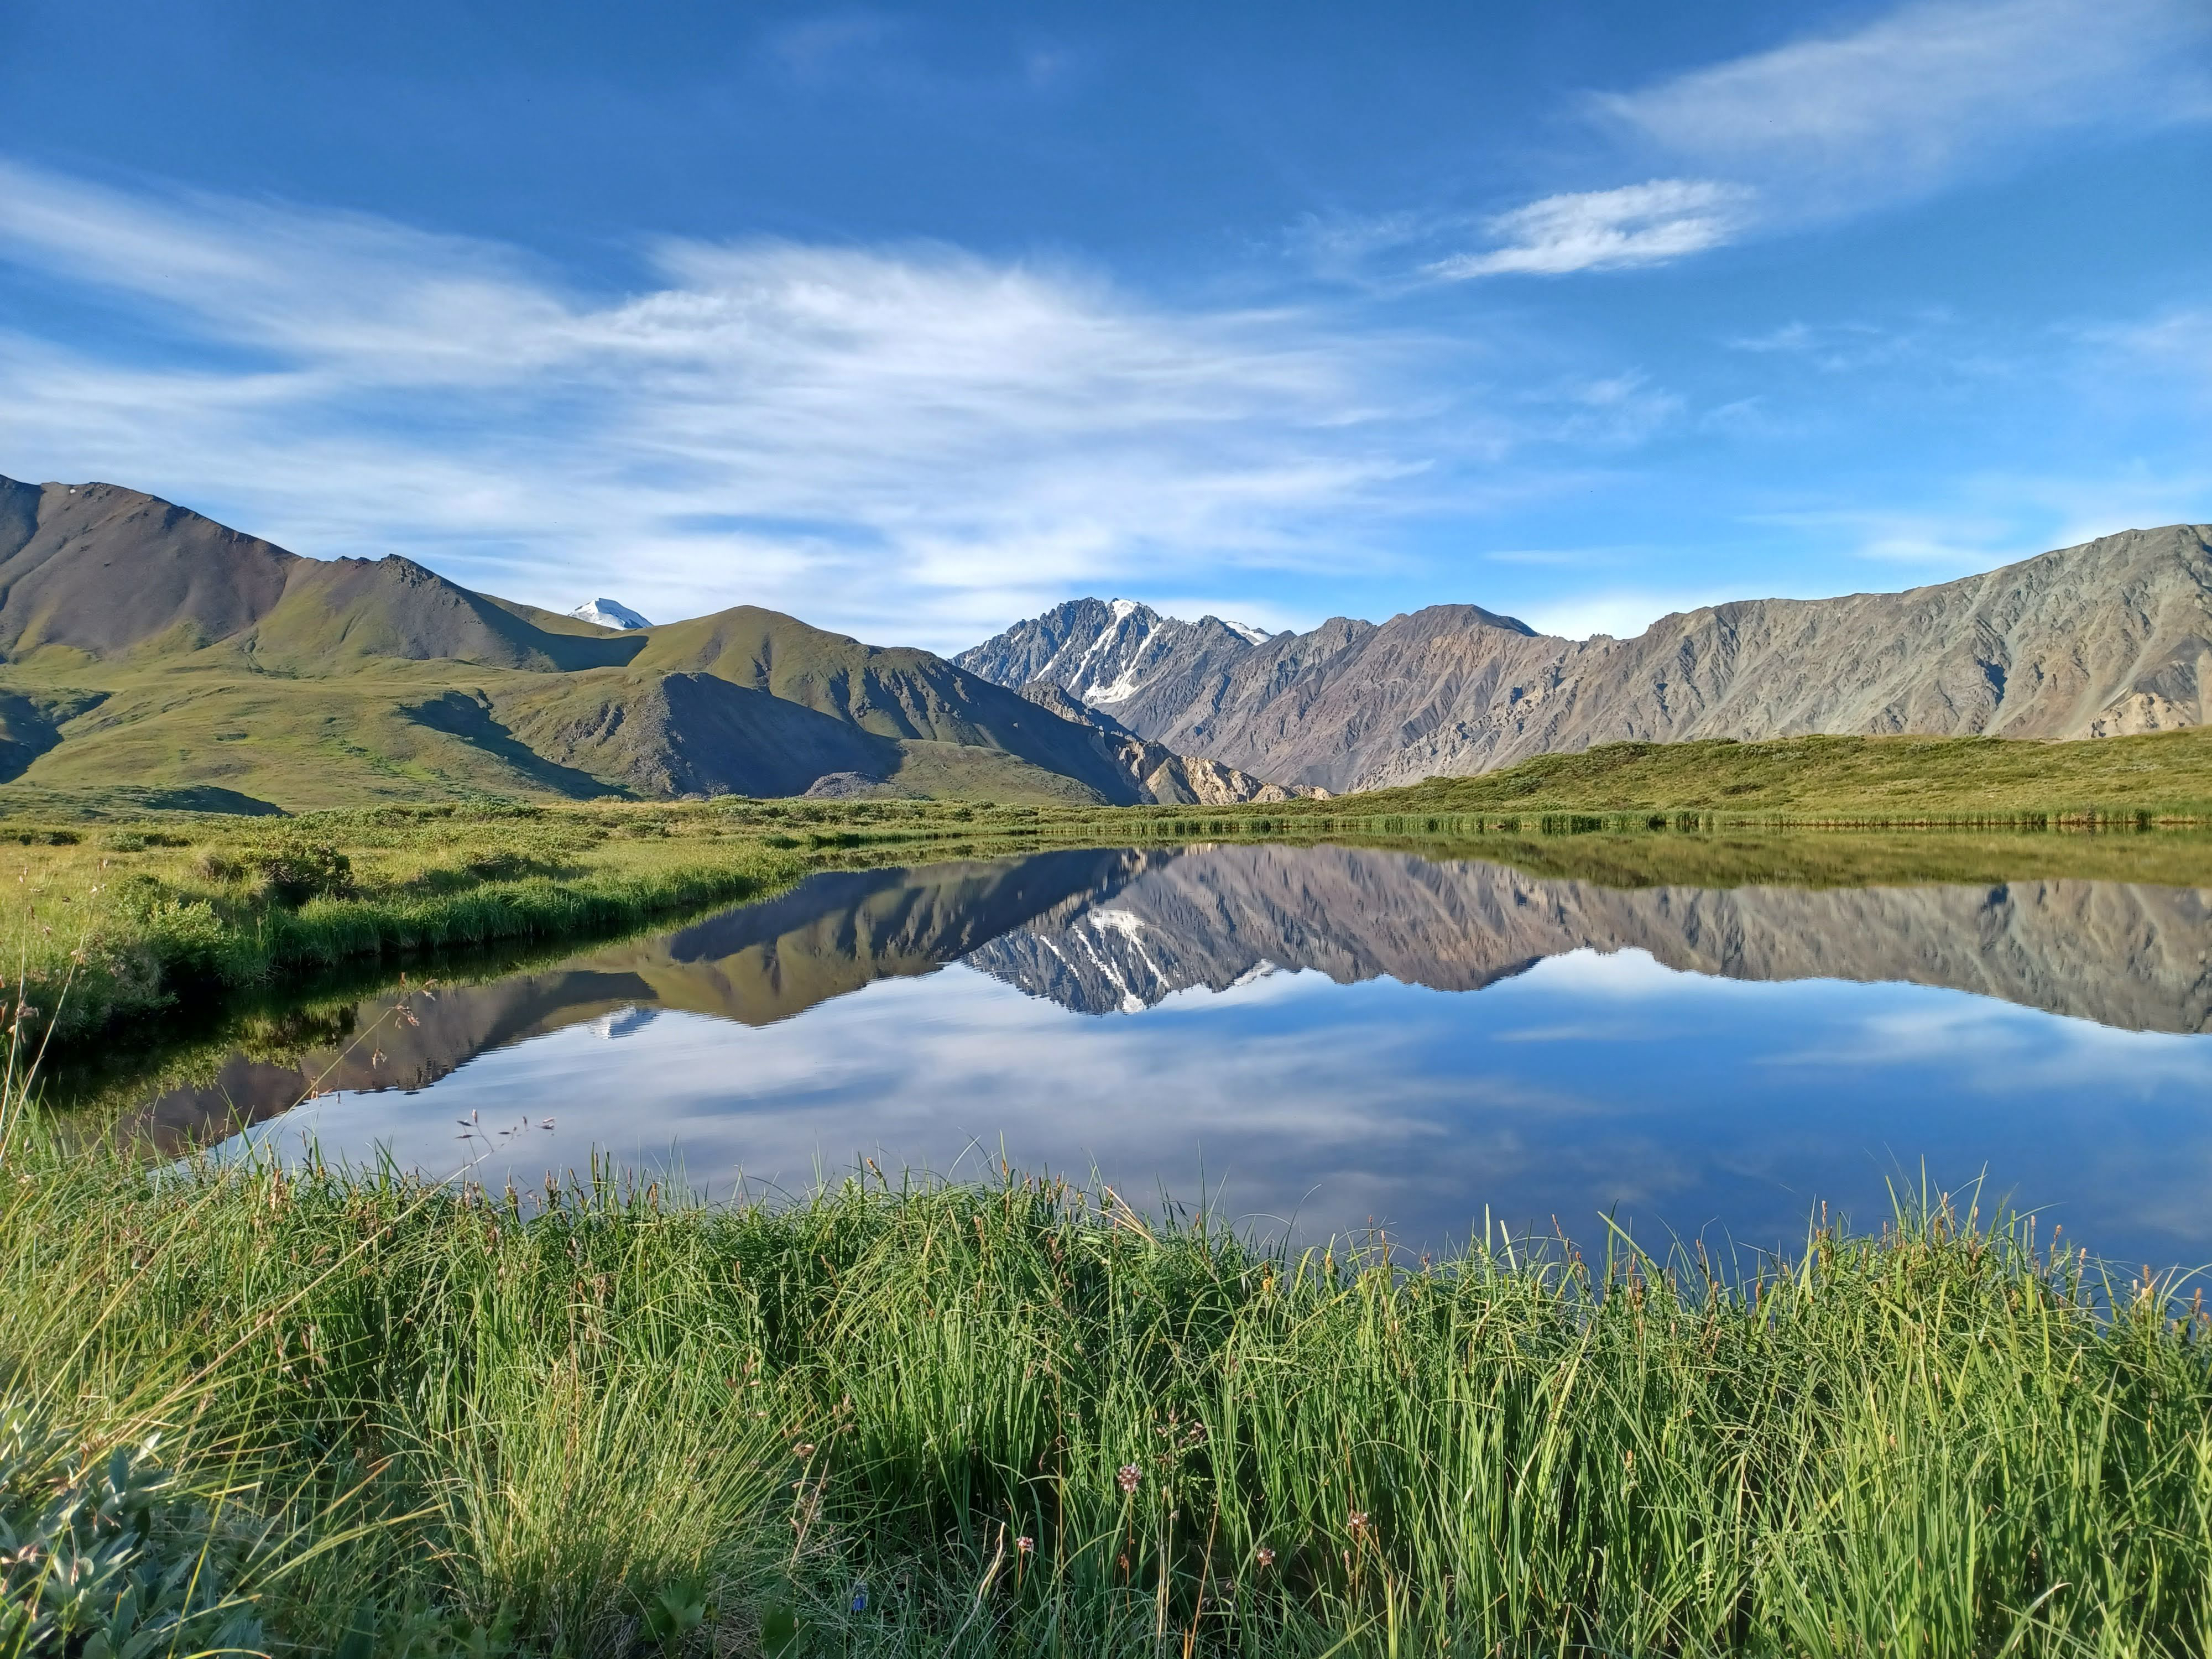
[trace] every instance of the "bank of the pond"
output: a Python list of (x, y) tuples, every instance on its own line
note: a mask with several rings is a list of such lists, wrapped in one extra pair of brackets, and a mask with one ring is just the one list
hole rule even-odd
[(1478, 1245), (1455, 1260), (1386, 1265), (1370, 1249), (1285, 1254), (1041, 1179), (955, 1188), (860, 1182), (791, 1205), (700, 1210), (655, 1189), (489, 1195), (399, 1177), (248, 1167), (152, 1172), (123, 1155), (63, 1150), (38, 1120), (18, 1118), (0, 1176), (0, 1521), (34, 1546), (5, 1558), (7, 1652), (70, 1652), (54, 1613), (21, 1631), (77, 1531), (99, 1585), (141, 1571), (198, 1650), (229, 1642), (280, 1653), (782, 1653), (2202, 1654), (2212, 1641), (2212, 1400), (2205, 1322), (2154, 1286), (2105, 1283), (2071, 1249), (1937, 1206), (1874, 1237), (1819, 1231), (1794, 1262), (1652, 1261), (1616, 1239), (1595, 1267), (1560, 1243)]
[(2212, 838), (2186, 828), (2075, 834), (2045, 818), (1971, 830), (1786, 831), (1693, 813), (1516, 814), (1367, 811), (1365, 800), (1258, 807), (1086, 809), (892, 801), (818, 803), (731, 800), (651, 806), (391, 808), (273, 820), (200, 815), (128, 826), (0, 825), (18, 879), (15, 905), (0, 908), (0, 1018), (70, 1048), (189, 1003), (283, 985), (343, 964), (403, 964), (422, 955), (500, 944), (600, 939), (773, 892), (814, 869), (986, 855), (1047, 846), (1216, 839), (1323, 840), (1492, 859), (1544, 876), (1575, 876), (1611, 884), (1990, 880), (2052, 874), (2197, 885), (2212, 868)]

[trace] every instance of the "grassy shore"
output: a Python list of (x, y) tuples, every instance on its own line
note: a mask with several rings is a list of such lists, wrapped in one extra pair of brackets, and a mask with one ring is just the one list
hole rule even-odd
[[(1617, 1239), (1595, 1264), (1562, 1242), (1491, 1239), (1448, 1261), (1389, 1261), (1376, 1243), (1289, 1255), (1042, 1179), (951, 1188), (860, 1181), (782, 1207), (696, 1208), (653, 1188), (514, 1194), (316, 1169), (152, 1169), (124, 1155), (64, 1149), (19, 1107), (0, 1168), (0, 1655), (193, 1651), (225, 1645), (337, 1655), (1069, 1654), (2199, 1655), (2212, 1646), (2212, 1330), (2163, 1283), (2108, 1283), (2063, 1243), (1931, 1204), (1871, 1237), (1820, 1229), (1796, 1261), (1653, 1261)], [(63, 1630), (170, 1618), (142, 1649), (73, 1647)], [(55, 1577), (67, 1567), (90, 1589), (72, 1613)]]
[(1370, 811), (1414, 813), (1507, 813), (1697, 812), (1726, 822), (1880, 824), (1986, 823), (1997, 820), (2088, 823), (2147, 819), (2212, 821), (2212, 729), (2194, 729), (2160, 734), (2070, 742), (1967, 738), (1808, 736), (1751, 743), (1719, 739), (1676, 743), (1621, 743), (1540, 757), (1480, 776), (1438, 780), (1358, 797)]
[(252, 993), (299, 987), (338, 969), (398, 970), (432, 954), (605, 937), (766, 894), (819, 867), (928, 861), (1055, 845), (1255, 838), (1304, 842), (1323, 840), (1495, 860), (1535, 873), (1624, 885), (2000, 880), (2062, 875), (2197, 885), (2212, 871), (2212, 842), (2194, 828), (2136, 834), (2136, 814), (2106, 815), (2128, 834), (2053, 833), (2054, 820), (2013, 813), (2002, 830), (1777, 834), (1775, 825), (1696, 811), (1568, 813), (1456, 811), (1443, 797), (1479, 780), (1329, 802), (1237, 807), (1062, 808), (901, 801), (821, 803), (727, 800), (659, 805), (392, 807), (276, 820), (191, 813), (109, 823), (0, 822), (18, 892), (0, 927), (0, 992), (27, 1028), (69, 1049), (132, 1024)]

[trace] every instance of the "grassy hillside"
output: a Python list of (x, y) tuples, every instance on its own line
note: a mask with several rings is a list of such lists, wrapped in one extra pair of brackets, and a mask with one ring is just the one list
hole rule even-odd
[(1884, 821), (1948, 820), (2008, 814), (2212, 817), (2212, 727), (2166, 733), (2069, 742), (1967, 738), (1808, 736), (1754, 743), (1710, 740), (1671, 744), (1624, 743), (1534, 758), (1497, 772), (1267, 810), (1272, 814), (1698, 811), (1723, 817)]
[(379, 802), (800, 793), (825, 773), (855, 773), (890, 793), (960, 792), (1040, 801), (1126, 802), (1140, 797), (1099, 736), (921, 651), (881, 649), (750, 606), (651, 630), (612, 630), (467, 590), (406, 559), (306, 560), (148, 495), (106, 485), (30, 487), (0, 478), (0, 777), (52, 799), (130, 785), (170, 793), (211, 789), (290, 811)]
[(883, 738), (994, 750), (1077, 781), (1104, 801), (1131, 801), (1129, 786), (1090, 728), (1051, 714), (1015, 693), (981, 680), (924, 651), (872, 647), (756, 607), (739, 607), (701, 618), (651, 629), (633, 667), (650, 672), (705, 674), (772, 695)]

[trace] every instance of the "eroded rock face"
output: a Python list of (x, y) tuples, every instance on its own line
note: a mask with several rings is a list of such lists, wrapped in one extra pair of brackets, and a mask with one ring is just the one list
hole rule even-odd
[(1749, 600), (1664, 617), (1633, 640), (1564, 641), (1474, 606), (1435, 606), (1375, 624), (1338, 617), (1310, 633), (1261, 639), (1163, 618), (1116, 617), (1097, 600), (1068, 605), (963, 654), (963, 664), (989, 678), (1018, 659), (1025, 678), (1048, 678), (1145, 738), (1260, 776), (1346, 791), (1486, 771), (1537, 755), (1624, 739), (1759, 738), (1811, 733), (2090, 738), (2203, 724), (2212, 701), (2212, 526), (2125, 532), (1949, 584), (1818, 601)]
[(1220, 805), (1249, 803), (1274, 803), (1298, 798), (1328, 798), (1328, 791), (1310, 786), (1285, 786), (1263, 781), (1215, 761), (1177, 754), (1164, 746), (1135, 736), (1109, 714), (1082, 702), (1063, 687), (1050, 680), (1037, 678), (1021, 687), (1023, 696), (1064, 719), (1092, 726), (1137, 789), (1139, 800), (1152, 804)]
[(1207, 616), (1193, 623), (1164, 616), (1131, 600), (1087, 599), (1068, 601), (955, 658), (963, 669), (998, 684), (1017, 687), (1040, 681), (1060, 686), (1079, 702), (1110, 714), (1144, 689), (1157, 699), (1170, 682), (1195, 681), (1210, 671), (1231, 665), (1270, 636), (1263, 629)]

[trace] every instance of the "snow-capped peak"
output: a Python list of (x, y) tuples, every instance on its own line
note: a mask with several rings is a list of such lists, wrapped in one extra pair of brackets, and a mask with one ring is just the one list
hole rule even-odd
[(1254, 645), (1264, 643), (1273, 636), (1267, 629), (1227, 619), (1222, 619), (1226, 626)]
[(611, 599), (602, 597), (589, 601), (574, 608), (569, 614), (574, 617), (602, 626), (623, 629), (645, 629), (653, 625), (641, 614)]
[(1115, 623), (1123, 621), (1138, 608), (1137, 602), (1121, 599), (1115, 599), (1110, 601), (1109, 608)]

